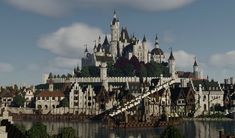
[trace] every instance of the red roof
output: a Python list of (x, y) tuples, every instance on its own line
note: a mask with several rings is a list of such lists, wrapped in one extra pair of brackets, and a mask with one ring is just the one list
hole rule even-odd
[(38, 97), (64, 97), (64, 93), (60, 91), (44, 91), (40, 92), (37, 96)]

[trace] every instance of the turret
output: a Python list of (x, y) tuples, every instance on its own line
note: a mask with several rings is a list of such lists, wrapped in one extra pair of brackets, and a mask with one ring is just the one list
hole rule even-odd
[(117, 18), (116, 11), (114, 11), (113, 18), (113, 19), (110, 26), (111, 30), (111, 53), (114, 57), (114, 59), (117, 55), (117, 42), (119, 41), (120, 35), (120, 28), (119, 19)]
[(169, 72), (173, 78), (175, 77), (176, 73), (176, 64), (175, 59), (173, 55), (172, 48), (171, 51), (168, 61), (169, 67)]
[(86, 57), (88, 53), (87, 45), (85, 45), (84, 57)]
[(195, 59), (193, 67), (193, 74), (195, 79), (199, 79), (200, 78), (199, 67), (197, 63), (197, 60), (195, 56)]
[(158, 38), (157, 34), (156, 36), (155, 41), (155, 48), (160, 48)]

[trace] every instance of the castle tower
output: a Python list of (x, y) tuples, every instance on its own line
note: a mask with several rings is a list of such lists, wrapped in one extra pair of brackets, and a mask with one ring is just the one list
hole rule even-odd
[(113, 19), (110, 26), (111, 30), (111, 52), (110, 52), (113, 56), (115, 59), (117, 55), (117, 44), (119, 40), (120, 34), (120, 28), (119, 19), (117, 18), (116, 11), (114, 11), (113, 18)]
[(159, 48), (158, 49), (160, 48), (158, 38), (157, 34), (156, 36), (155, 41), (155, 48)]
[(88, 52), (87, 45), (84, 46), (86, 47), (84, 53), (84, 57), (87, 57)]
[(163, 52), (160, 48), (158, 38), (156, 34), (155, 43), (155, 47), (151, 52), (151, 58), (154, 62), (161, 63), (163, 62), (161, 61), (163, 61), (165, 57)]
[(49, 80), (49, 89), (47, 89), (51, 92), (54, 91), (54, 87), (53, 82), (52, 80)]
[(143, 42), (142, 40), (143, 50), (143, 55), (144, 57), (143, 58), (145, 63), (149, 62), (148, 61), (148, 55), (147, 42), (145, 35), (144, 34)]
[(101, 62), (100, 71), (100, 79), (102, 83), (102, 87), (103, 85), (106, 90), (107, 91), (108, 91), (108, 87), (107, 72), (107, 63), (103, 62), (102, 64)]
[(175, 59), (173, 55), (172, 49), (171, 48), (171, 53), (169, 59), (168, 60), (169, 68), (169, 72), (174, 79), (176, 76), (176, 64)]
[(196, 56), (195, 59), (193, 67), (193, 74), (195, 79), (199, 79), (200, 78), (199, 65), (198, 67)]

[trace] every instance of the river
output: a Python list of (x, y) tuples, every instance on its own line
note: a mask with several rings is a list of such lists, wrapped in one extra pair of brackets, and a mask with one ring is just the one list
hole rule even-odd
[[(59, 133), (60, 129), (60, 128), (67, 127), (72, 127), (74, 128), (76, 132), (76, 136), (80, 138), (154, 138), (159, 137), (159, 136), (163, 129), (161, 128), (141, 128), (119, 129), (111, 129), (104, 127), (101, 123), (95, 122), (41, 122), (47, 126), (47, 130), (50, 135)], [(227, 134), (235, 134), (235, 121), (185, 121), (180, 125), (178, 127), (184, 135), (187, 138), (218, 138), (219, 136), (219, 130), (223, 129), (226, 135)], [(24, 125), (27, 129), (31, 128), (31, 127), (33, 123), (32, 121), (17, 121), (14, 123)]]

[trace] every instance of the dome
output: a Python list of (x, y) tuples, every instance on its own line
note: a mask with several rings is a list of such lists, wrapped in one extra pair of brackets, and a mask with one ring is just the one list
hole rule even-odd
[(152, 55), (164, 55), (163, 51), (159, 48), (154, 48), (151, 52)]

